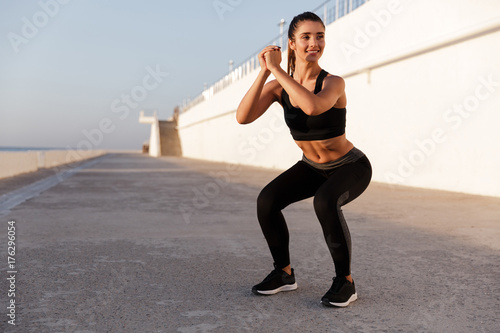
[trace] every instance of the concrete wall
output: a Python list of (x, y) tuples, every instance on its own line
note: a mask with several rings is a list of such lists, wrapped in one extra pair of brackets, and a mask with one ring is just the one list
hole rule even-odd
[(157, 157), (161, 156), (161, 148), (160, 131), (160, 127), (159, 122), (156, 111), (154, 112), (152, 116), (145, 116), (144, 111), (140, 111), (139, 123), (151, 125), (150, 130), (150, 138), (149, 142), (148, 153), (150, 156)]
[[(500, 131), (496, 130), (500, 119), (500, 7), (497, 0), (394, 1), (372, 0), (327, 27), (327, 47), (320, 63), (327, 71), (345, 77), (348, 100), (347, 137), (368, 155), (374, 168), (373, 181), (494, 196), (500, 196), (500, 155), (497, 146), (500, 141)], [(184, 156), (190, 157), (284, 169), (294, 163), (301, 155), (284, 124), (281, 108), (276, 104), (260, 119), (249, 125), (238, 125), (235, 120), (235, 109), (258, 73), (252, 72), (210, 98), (181, 114), (179, 118), (179, 130)]]
[(0, 179), (13, 176), (19, 174), (31, 172), (38, 170), (38, 166), (39, 162), (38, 157), (38, 153), (32, 151), (30, 152), (0, 152)]
[(10, 177), (21, 174), (36, 171), (42, 168), (51, 168), (74, 162), (76, 162), (103, 155), (107, 152), (100, 150), (85, 151), (81, 150), (51, 150), (49, 151), (38, 151), (16, 152), (0, 152), (0, 179)]
[(159, 121), (159, 131), (161, 152), (161, 156), (182, 156), (181, 144), (180, 141), (177, 128), (177, 123), (172, 120), (167, 121)]

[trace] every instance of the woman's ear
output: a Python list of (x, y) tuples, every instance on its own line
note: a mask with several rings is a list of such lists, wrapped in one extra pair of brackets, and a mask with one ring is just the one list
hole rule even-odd
[(289, 46), (290, 49), (295, 51), (295, 42), (292, 40), (290, 39), (288, 40)]

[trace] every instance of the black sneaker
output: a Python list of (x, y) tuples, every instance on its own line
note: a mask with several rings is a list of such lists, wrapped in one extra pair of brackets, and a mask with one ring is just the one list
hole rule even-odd
[(290, 275), (275, 265), (275, 269), (260, 283), (256, 285), (252, 288), (252, 292), (257, 295), (272, 295), (282, 291), (291, 291), (297, 289), (297, 285), (295, 281), (294, 272), (292, 268), (292, 274)]
[(344, 277), (334, 277), (332, 285), (328, 292), (321, 298), (321, 303), (327, 306), (345, 307), (357, 299), (357, 293), (356, 293), (354, 281), (352, 283)]

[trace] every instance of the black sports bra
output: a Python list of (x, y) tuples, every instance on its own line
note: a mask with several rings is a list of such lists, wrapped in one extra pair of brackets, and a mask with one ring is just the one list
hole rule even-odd
[[(287, 92), (283, 89), (281, 97), (285, 116), (285, 121), (289, 128), (293, 139), (297, 141), (302, 141), (325, 140), (345, 134), (346, 118), (346, 108), (332, 108), (316, 116), (310, 116), (306, 114), (300, 109), (292, 106)], [(316, 94), (321, 91), (324, 78), (329, 74), (323, 69), (317, 77), (314, 94)]]

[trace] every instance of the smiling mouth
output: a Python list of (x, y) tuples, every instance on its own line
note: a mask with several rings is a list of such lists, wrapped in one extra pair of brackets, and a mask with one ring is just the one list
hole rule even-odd
[(311, 51), (307, 51), (307, 53), (315, 54), (320, 52), (318, 51), (320, 50), (313, 50)]

